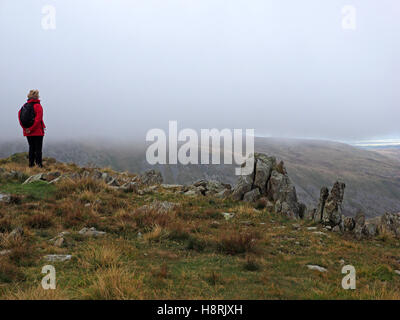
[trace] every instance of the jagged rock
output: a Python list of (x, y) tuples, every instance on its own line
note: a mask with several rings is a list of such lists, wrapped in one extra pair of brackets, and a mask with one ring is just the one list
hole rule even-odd
[(39, 173), (41, 174), (38, 174), (31, 176), (24, 182), (23, 181), (23, 185), (24, 185), (38, 181), (42, 181), (42, 178), (44, 174), (43, 173)]
[(379, 227), (382, 231), (386, 231), (392, 233), (395, 237), (400, 237), (400, 213), (384, 213), (386, 214), (382, 215), (380, 220)]
[(101, 236), (106, 234), (106, 232), (102, 231), (97, 231), (95, 227), (90, 228), (84, 227), (86, 228), (81, 229), (78, 233), (84, 236), (91, 237), (96, 237)]
[(329, 195), (329, 191), (327, 187), (322, 187), (320, 191), (320, 195), (318, 205), (316, 209), (315, 210), (313, 217), (314, 221), (319, 222), (322, 220), (323, 210), (324, 212), (325, 203)]
[(344, 227), (344, 231), (353, 231), (355, 227), (355, 223), (356, 225), (354, 218), (350, 217), (346, 217), (342, 216), (343, 225)]
[(230, 192), (231, 187), (229, 184), (225, 184), (218, 181), (212, 180), (199, 180), (192, 185), (188, 187), (183, 188), (184, 192), (188, 189), (194, 190), (196, 193), (201, 194), (207, 196), (221, 194), (226, 194)]
[(267, 182), (269, 181), (271, 174), (272, 170), (276, 164), (276, 159), (273, 157), (266, 156), (265, 154), (256, 153), (255, 156), (255, 174), (253, 186), (259, 188), (260, 192), (260, 194), (266, 194), (267, 186)]
[(218, 198), (225, 198), (229, 196), (230, 194), (231, 196), (231, 190), (229, 189), (225, 189), (221, 191), (214, 195)]
[(354, 219), (355, 226), (354, 227), (354, 232), (357, 238), (359, 239), (362, 237), (364, 226), (365, 228), (365, 216), (362, 212), (358, 212)]
[(259, 199), (261, 195), (259, 189), (254, 189), (246, 193), (243, 197), (243, 201), (252, 202), (254, 202)]
[(248, 192), (251, 191), (253, 185), (253, 181), (254, 173), (253, 174), (245, 176), (240, 176), (237, 183), (233, 189), (232, 192), (232, 199), (238, 201), (243, 200), (244, 195)]
[(50, 182), (55, 179), (56, 179), (61, 176), (61, 173), (59, 172), (51, 172), (49, 173), (45, 173), (41, 176), (41, 180), (45, 181)]
[(116, 180), (118, 179), (112, 178), (112, 180), (110, 180), (107, 184), (112, 187), (120, 187), (120, 185), (118, 181)]
[(52, 254), (53, 255), (48, 255), (44, 256), (44, 258), (46, 261), (53, 262), (64, 262), (70, 260), (71, 260), (72, 256), (70, 255)]
[(126, 183), (120, 187), (120, 189), (125, 191), (128, 192), (132, 192), (137, 193), (138, 191), (138, 183), (136, 182), (128, 182)]
[(56, 178), (49, 182), (51, 184), (56, 184), (66, 180), (72, 181), (72, 179), (67, 175), (61, 175), (60, 177)]
[(364, 227), (362, 231), (363, 235), (364, 235), (367, 237), (373, 237), (377, 235), (378, 233), (379, 218), (374, 218), (376, 219), (372, 219), (366, 220)]
[(326, 272), (329, 271), (325, 268), (317, 265), (307, 265), (308, 269), (317, 271), (322, 272)]
[(322, 219), (322, 223), (326, 225), (331, 225), (329, 226), (333, 227), (337, 225), (340, 225), (342, 216), (342, 204), (344, 195), (345, 183), (337, 181), (335, 182), (327, 199), (326, 200), (323, 210)]
[(149, 170), (142, 174), (140, 177), (141, 182), (145, 185), (151, 185), (162, 184), (163, 182), (163, 178), (161, 173), (157, 171), (153, 170)]
[(295, 188), (291, 182), (288, 176), (277, 171), (278, 170), (273, 170), (267, 186), (267, 195), (271, 200), (276, 202), (276, 203), (280, 202), (280, 204), (276, 205), (276, 213), (282, 213), (292, 218), (299, 218), (299, 205)]
[(298, 207), (299, 209), (298, 214), (301, 219), (304, 219), (306, 215), (307, 211), (308, 212), (307, 208), (305, 204), (301, 202), (299, 202)]

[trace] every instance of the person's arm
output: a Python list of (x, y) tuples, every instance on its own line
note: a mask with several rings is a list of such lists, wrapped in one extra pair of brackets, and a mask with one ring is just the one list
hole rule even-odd
[(26, 131), (32, 132), (38, 128), (42, 123), (43, 119), (43, 109), (41, 105), (40, 104), (36, 104), (35, 103), (34, 108), (36, 114), (34, 124)]

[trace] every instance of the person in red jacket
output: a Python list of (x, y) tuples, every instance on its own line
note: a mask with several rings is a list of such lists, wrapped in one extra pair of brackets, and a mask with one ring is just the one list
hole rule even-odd
[(30, 90), (27, 102), (33, 104), (35, 115), (34, 124), (29, 128), (25, 128), (22, 126), (20, 118), (21, 110), (19, 111), (18, 116), (20, 124), (23, 129), (23, 135), (27, 138), (29, 146), (29, 166), (33, 167), (35, 163), (42, 168), (42, 152), (44, 133), (46, 127), (43, 121), (43, 109), (40, 103), (38, 90)]

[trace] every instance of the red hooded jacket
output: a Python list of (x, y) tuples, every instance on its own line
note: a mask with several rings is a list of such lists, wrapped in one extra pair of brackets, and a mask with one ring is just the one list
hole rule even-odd
[(35, 118), (34, 124), (29, 129), (30, 133), (26, 133), (27, 129), (23, 128), (23, 127), (20, 120), (20, 114), (21, 110), (19, 111), (18, 116), (19, 121), (21, 126), (23, 129), (23, 135), (26, 136), (44, 136), (44, 132), (46, 127), (43, 121), (43, 109), (40, 103), (40, 100), (36, 99), (30, 99), (29, 98), (28, 103), (33, 103), (34, 105), (34, 109), (36, 117)]

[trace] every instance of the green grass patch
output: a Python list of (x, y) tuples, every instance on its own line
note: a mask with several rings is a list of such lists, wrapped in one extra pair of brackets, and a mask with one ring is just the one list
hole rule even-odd
[(33, 200), (43, 200), (51, 197), (54, 193), (56, 189), (55, 186), (49, 184), (45, 182), (37, 181), (39, 182), (35, 182), (28, 184), (24, 185), (19, 183), (8, 183), (0, 186), (0, 191), (4, 193), (11, 194), (20, 195), (24, 195)]

